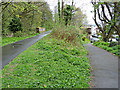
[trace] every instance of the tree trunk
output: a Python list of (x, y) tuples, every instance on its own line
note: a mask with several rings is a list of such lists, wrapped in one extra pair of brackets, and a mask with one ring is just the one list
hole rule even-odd
[(64, 4), (63, 0), (62, 0), (62, 4), (61, 13), (61, 17), (63, 20), (63, 14)]
[(106, 33), (104, 32), (102, 33), (103, 39), (103, 41), (107, 42), (106, 35)]
[(58, 0), (58, 11), (59, 21), (60, 23), (60, 0)]

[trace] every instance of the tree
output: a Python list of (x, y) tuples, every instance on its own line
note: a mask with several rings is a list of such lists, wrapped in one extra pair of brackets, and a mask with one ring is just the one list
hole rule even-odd
[[(120, 14), (120, 8), (119, 10), (120, 6), (120, 2), (104, 2), (100, 1), (102, 2), (98, 1), (94, 1), (92, 0), (92, 3), (94, 7), (94, 18), (93, 18), (95, 22), (95, 23), (101, 32), (101, 33), (103, 37), (103, 39), (105, 42), (108, 41), (108, 40), (111, 36), (114, 31), (116, 31), (119, 36), (120, 36), (120, 28), (119, 30), (120, 25), (117, 23), (120, 23), (119, 18), (120, 20), (119, 12)], [(98, 16), (99, 21), (101, 21), (101, 23), (98, 23), (97, 18), (97, 14)], [(108, 16), (107, 14), (108, 12)]]
[(19, 18), (16, 16), (14, 16), (11, 21), (8, 27), (10, 31), (13, 31), (11, 32), (16, 33), (18, 31), (22, 31), (23, 29), (22, 30), (22, 25)]
[(83, 25), (86, 20), (84, 19), (86, 19), (86, 15), (82, 13), (81, 9), (79, 8), (78, 7), (76, 12), (74, 12), (73, 18), (72, 16), (72, 21), (75, 26), (79, 27), (83, 26)]
[(69, 5), (66, 5), (63, 11), (64, 15), (65, 25), (67, 26), (69, 22), (70, 24), (72, 16), (73, 15), (71, 11), (73, 10), (73, 7)]
[[(36, 29), (34, 28), (42, 26), (47, 28), (49, 29), (51, 28), (53, 23), (51, 22), (53, 22), (52, 19), (52, 13), (50, 9), (48, 4), (45, 2), (8, 2), (9, 4), (8, 6), (7, 3), (4, 3), (6, 4), (2, 3), (2, 7), (4, 10), (2, 12), (2, 35), (8, 35), (9, 33), (8, 27), (10, 20), (11, 22), (12, 17), (16, 16), (16, 14), (19, 18), (23, 27), (22, 33), (23, 32), (29, 34), (29, 32), (32, 33), (34, 33)], [(32, 28), (33, 25), (33, 30)], [(4, 8), (5, 6), (5, 10)]]
[(58, 11), (59, 21), (60, 23), (60, 0), (58, 0)]
[(64, 5), (64, 1), (62, 0), (62, 4), (61, 13), (61, 17), (63, 20), (63, 13)]

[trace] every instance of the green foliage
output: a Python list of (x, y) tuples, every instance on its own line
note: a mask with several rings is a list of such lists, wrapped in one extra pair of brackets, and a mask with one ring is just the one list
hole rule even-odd
[(87, 24), (87, 16), (84, 14), (83, 13), (81, 9), (79, 8), (78, 7), (76, 11), (75, 9), (73, 10), (74, 14), (72, 17), (72, 24), (80, 28), (80, 30), (83, 28), (81, 27)]
[(88, 88), (90, 85), (88, 83), (90, 80), (90, 67), (88, 58), (86, 56), (87, 53), (85, 49), (81, 46), (77, 47), (70, 44), (72, 43), (65, 43), (64, 40), (58, 40), (54, 38), (51, 38), (51, 36), (48, 37), (48, 36), (39, 41), (31, 47), (22, 53), (20, 55), (7, 65), (5, 67), (2, 71), (2, 88)]
[(110, 47), (110, 43), (106, 42), (101, 41), (103, 42), (101, 42), (97, 41), (99, 42), (94, 42), (93, 45), (97, 46), (110, 52), (116, 55), (120, 56), (120, 45), (117, 45), (113, 46), (115, 45), (111, 46)]
[[(52, 12), (51, 11), (48, 4), (43, 0), (43, 2), (13, 2), (11, 3), (10, 1), (10, 3), (3, 12), (2, 15), (3, 16), (2, 21), (2, 35), (5, 36), (9, 36), (11, 34), (8, 29), (9, 24), (11, 24), (8, 22), (11, 22), (12, 17), (16, 16), (16, 17), (20, 19), (22, 26), (23, 31), (22, 33), (30, 34), (28, 33), (33, 32), (37, 31), (36, 30), (36, 27), (45, 27), (47, 31), (48, 30), (52, 30), (51, 29), (53, 26)], [(4, 8), (5, 6), (3, 5), (2, 7)], [(22, 35), (17, 35), (20, 36)], [(33, 13), (34, 11), (34, 15)]]
[(111, 48), (107, 48), (106, 50), (110, 52), (114, 49)]
[(94, 42), (93, 45), (98, 46), (100, 45), (107, 46), (108, 48), (109, 44), (108, 42), (100, 41), (96, 41), (98, 42)]
[(66, 26), (69, 22), (70, 24), (71, 19), (73, 14), (72, 13), (73, 7), (69, 5), (66, 5), (66, 6), (63, 11), (64, 12), (64, 16), (65, 24)]
[(22, 31), (23, 30), (22, 27), (20, 20), (18, 17), (14, 16), (11, 21), (8, 27), (10, 31), (13, 31), (11, 32), (16, 33), (18, 31)]
[(110, 42), (109, 48), (110, 47), (118, 45), (118, 42)]
[(81, 43), (81, 33), (79, 31), (79, 29), (78, 29), (73, 26), (71, 26), (67, 27), (63, 25), (59, 25), (55, 27), (54, 28), (52, 32), (52, 36), (58, 39), (62, 39), (66, 42), (70, 42), (75, 44), (80, 43)]

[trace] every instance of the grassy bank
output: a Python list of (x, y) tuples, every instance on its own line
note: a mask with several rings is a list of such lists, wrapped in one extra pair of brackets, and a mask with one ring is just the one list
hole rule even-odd
[(22, 37), (3, 37), (2, 40), (2, 46), (4, 46), (8, 44), (9, 44), (22, 40), (32, 37), (37, 35), (39, 34), (35, 34), (33, 35)]
[(3, 75), (2, 80), (3, 78), (3, 88), (33, 88), (37, 87), (42, 88), (44, 87), (49, 88), (73, 88), (71, 87), (78, 88), (85, 88), (89, 87), (88, 83), (90, 80), (89, 75), (90, 77), (90, 68), (88, 59), (86, 58), (86, 54), (87, 54), (86, 50), (81, 46), (79, 48), (74, 46), (69, 43), (66, 43), (62, 40), (57, 40), (53, 38), (45, 37), (45, 38), (41, 40), (31, 47), (25, 51), (16, 58), (8, 65), (2, 70)]
[(54, 31), (51, 35), (47, 36), (40, 40), (18, 56), (11, 62), (7, 65), (5, 67), (2, 71), (2, 87), (5, 88), (87, 88), (91, 86), (88, 84), (90, 80), (90, 67), (88, 58), (86, 57), (87, 53), (87, 52), (84, 48), (80, 42), (75, 43), (77, 44), (67, 41), (65, 40), (67, 39), (59, 39), (53, 36), (57, 34), (54, 33)]
[(108, 51), (109, 52), (110, 52), (116, 55), (120, 56), (120, 45), (110, 46), (110, 43), (101, 41), (97, 41), (99, 42), (94, 42), (93, 45), (94, 45)]

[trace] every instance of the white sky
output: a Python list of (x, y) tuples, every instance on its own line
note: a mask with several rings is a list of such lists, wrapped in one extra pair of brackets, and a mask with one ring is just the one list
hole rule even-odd
[[(94, 24), (94, 22), (92, 18), (93, 17), (93, 13), (90, 12), (94, 10), (93, 9), (91, 2), (90, 4), (91, 0), (74, 0), (74, 5), (77, 7), (81, 8), (81, 9), (83, 12), (84, 13), (87, 15), (88, 24)], [(44, 0), (47, 1), (50, 6), (50, 8), (54, 13), (54, 9), (56, 5), (57, 7), (58, 0)], [(72, 0), (64, 0), (64, 2), (68, 4), (72, 4)], [(60, 0), (61, 2), (63, 1), (61, 0)]]

